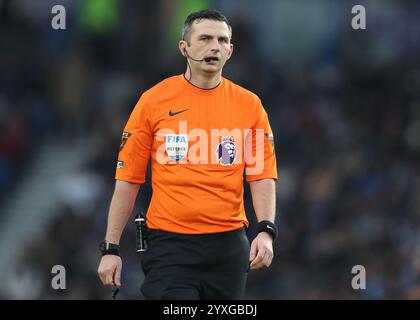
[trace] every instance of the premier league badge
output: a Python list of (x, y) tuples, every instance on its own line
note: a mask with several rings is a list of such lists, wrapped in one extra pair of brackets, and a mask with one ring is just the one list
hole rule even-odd
[(236, 149), (235, 144), (232, 137), (222, 137), (222, 142), (217, 146), (216, 151), (215, 150), (217, 159), (221, 165), (226, 166), (230, 166), (235, 162), (236, 158)]

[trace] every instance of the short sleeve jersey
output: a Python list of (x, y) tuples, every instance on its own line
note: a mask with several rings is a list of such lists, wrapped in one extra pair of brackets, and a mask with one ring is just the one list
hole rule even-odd
[(132, 183), (144, 183), (149, 159), (151, 159), (153, 195), (147, 213), (147, 223), (149, 228), (184, 234), (197, 234), (223, 232), (237, 229), (249, 225), (244, 210), (243, 191), (243, 179), (249, 182), (268, 178), (277, 179), (276, 159), (274, 149), (273, 136), (267, 115), (258, 96), (224, 78), (216, 88), (206, 90), (196, 87), (186, 80), (182, 74), (164, 80), (142, 94), (136, 105), (124, 129), (122, 137), (115, 178)]

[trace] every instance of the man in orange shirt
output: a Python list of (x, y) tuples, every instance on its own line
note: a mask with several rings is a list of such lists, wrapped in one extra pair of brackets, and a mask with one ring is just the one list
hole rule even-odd
[[(153, 196), (147, 212), (147, 225), (150, 231), (148, 238), (148, 248), (142, 255), (142, 266), (146, 277), (141, 289), (146, 299), (238, 299), (244, 296), (248, 270), (271, 266), (273, 255), (273, 242), (277, 234), (275, 223), (275, 183), (277, 172), (272, 133), (266, 113), (259, 98), (254, 94), (222, 77), (222, 68), (233, 52), (231, 27), (225, 16), (215, 10), (203, 10), (189, 15), (184, 24), (183, 37), (179, 44), (180, 53), (188, 60), (185, 74), (167, 78), (144, 93), (136, 105), (124, 129), (116, 171), (116, 185), (109, 212), (107, 229), (105, 239), (102, 243), (102, 257), (98, 272), (103, 284), (120, 286), (122, 262), (119, 256), (119, 243), (122, 232), (132, 211), (141, 184), (145, 183), (145, 175), (149, 158), (152, 162), (152, 178)], [(249, 183), (254, 207), (258, 221), (257, 234), (250, 247), (245, 231), (248, 225), (243, 202), (243, 180), (244, 172)]]

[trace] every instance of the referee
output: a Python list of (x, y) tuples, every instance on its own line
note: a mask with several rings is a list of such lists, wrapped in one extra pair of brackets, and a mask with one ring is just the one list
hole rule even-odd
[[(244, 297), (247, 277), (249, 270), (269, 267), (273, 258), (273, 242), (278, 234), (275, 224), (275, 182), (277, 174), (273, 137), (268, 118), (259, 98), (251, 92), (222, 77), (222, 68), (233, 52), (231, 25), (223, 14), (214, 10), (203, 10), (189, 15), (184, 23), (182, 38), (179, 42), (179, 50), (187, 61), (185, 73), (165, 79), (141, 95), (124, 129), (116, 170), (116, 184), (109, 211), (106, 235), (101, 245), (102, 257), (98, 270), (99, 277), (104, 285), (121, 285), (122, 260), (119, 255), (119, 241), (124, 228), (132, 212), (140, 186), (144, 183), (148, 161), (151, 160), (153, 195), (146, 216), (149, 230), (148, 249), (142, 254), (141, 262), (145, 277), (141, 289), (145, 299), (240, 299)], [(244, 175), (250, 186), (254, 208), (258, 222), (257, 234), (250, 245), (245, 232), (249, 224), (244, 210), (243, 191)]]

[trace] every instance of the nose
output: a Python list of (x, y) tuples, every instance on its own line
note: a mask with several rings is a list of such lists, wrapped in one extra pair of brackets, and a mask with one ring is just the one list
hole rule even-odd
[(215, 53), (219, 52), (220, 50), (220, 44), (218, 40), (217, 39), (213, 39), (211, 42), (210, 46), (210, 50)]

